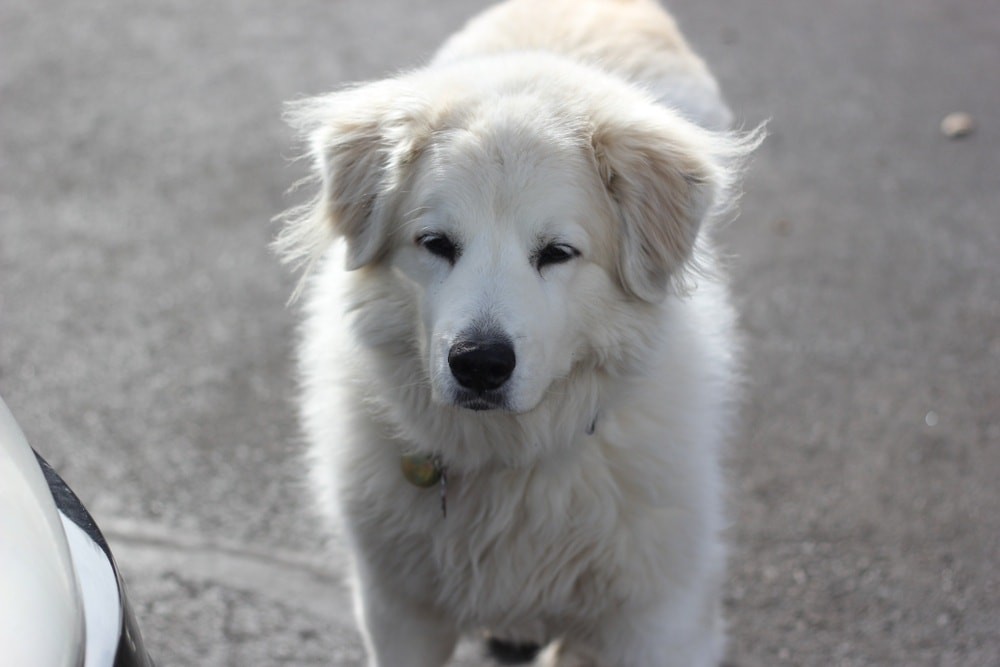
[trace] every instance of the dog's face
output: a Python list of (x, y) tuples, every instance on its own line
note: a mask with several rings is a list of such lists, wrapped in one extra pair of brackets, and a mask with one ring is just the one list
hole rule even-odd
[(316, 253), (329, 230), (347, 241), (348, 268), (389, 272), (411, 289), (417, 302), (420, 353), (435, 402), (475, 410), (532, 411), (554, 383), (569, 374), (576, 363), (612, 352), (616, 310), (624, 307), (644, 308), (661, 301), (692, 254), (699, 227), (720, 188), (724, 170), (713, 158), (711, 137), (627, 87), (587, 99), (579, 94), (594, 82), (575, 82), (571, 70), (546, 88), (531, 85), (532, 75), (524, 76), (525, 90), (517, 90), (514, 79), (484, 84), (481, 72), (461, 81), (391, 79), (312, 102), (302, 113), (324, 188), (312, 212), (299, 218), (286, 234), (286, 243), (303, 254)]
[(439, 132), (414, 161), (411, 185), (401, 199), (394, 243), (387, 262), (414, 286), (420, 302), (421, 346), (435, 401), (476, 410), (501, 409), (520, 413), (534, 408), (555, 379), (566, 376), (587, 342), (580, 315), (590, 309), (582, 300), (599, 300), (612, 286), (598, 262), (610, 239), (594, 221), (610, 215), (587, 139), (574, 128), (540, 124), (536, 116), (526, 118), (516, 101), (512, 108), (492, 108), (487, 120)]

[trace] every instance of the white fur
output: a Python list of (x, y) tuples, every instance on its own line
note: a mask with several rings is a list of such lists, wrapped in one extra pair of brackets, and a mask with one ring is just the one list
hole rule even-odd
[[(712, 133), (681, 116), (710, 125), (729, 115), (706, 68), (686, 47), (670, 19), (650, 2), (598, 0), (573, 4), (582, 19), (573, 39), (538, 40), (574, 19), (553, 4), (513, 0), (483, 15), (450, 41), (429, 67), (299, 104), (293, 118), (310, 140), (321, 188), (315, 201), (291, 213), (280, 243), (287, 254), (312, 264), (301, 350), (302, 411), (320, 503), (341, 526), (350, 551), (358, 617), (373, 667), (429, 667), (445, 664), (460, 634), (486, 630), (511, 641), (557, 642), (547, 655), (558, 664), (633, 667), (718, 665), (724, 651), (719, 595), (724, 566), (719, 448), (733, 424), (736, 381), (733, 318), (704, 227), (730, 203), (735, 170), (760, 137)], [(518, 363), (504, 389), (504, 410), (463, 409), (447, 360), (449, 348), (462, 333), (476, 326), (497, 329), (513, 341)], [(436, 454), (448, 467), (447, 518), (442, 517), (437, 490), (412, 487), (399, 472), (401, 455), (416, 452)], [(532, 255), (549, 240), (570, 244), (581, 253), (574, 260), (537, 268)], [(462, 246), (453, 265), (415, 242), (427, 232), (446, 233)], [(664, 106), (692, 87), (699, 90), (686, 112)], [(662, 41), (637, 38), (635, 22), (662, 29)], [(600, 58), (580, 55), (589, 29)]]

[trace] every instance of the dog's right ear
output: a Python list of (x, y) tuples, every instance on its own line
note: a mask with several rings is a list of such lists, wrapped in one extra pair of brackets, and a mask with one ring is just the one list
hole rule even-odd
[(421, 121), (424, 105), (419, 97), (409, 93), (398, 80), (385, 80), (289, 105), (286, 119), (307, 143), (314, 170), (313, 179), (320, 181), (320, 191), (312, 201), (289, 211), (283, 216), (284, 226), (276, 241), (276, 247), (286, 261), (308, 267), (323, 254), (333, 239), (343, 236), (347, 246), (347, 269), (353, 270), (376, 261), (387, 251), (396, 193), (406, 178), (410, 166), (431, 133)]

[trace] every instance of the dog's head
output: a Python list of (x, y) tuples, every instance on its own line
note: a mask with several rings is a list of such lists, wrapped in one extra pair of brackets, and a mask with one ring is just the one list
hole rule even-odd
[(735, 165), (752, 147), (754, 141), (709, 133), (691, 125), (641, 92), (596, 72), (541, 57), (503, 62), (496, 70), (456, 67), (419, 72), (338, 93), (301, 104), (295, 115), (308, 137), (321, 188), (318, 199), (292, 219), (279, 242), (288, 253), (308, 258), (323, 253), (331, 237), (346, 241), (347, 268), (374, 271), (412, 290), (417, 301), (418, 345), (435, 401), (474, 410), (530, 411), (579, 363), (597, 364), (629, 353), (619, 348), (624, 338), (641, 339), (647, 332), (623, 331), (624, 322), (633, 327), (676, 289), (692, 261), (702, 223), (727, 199)]

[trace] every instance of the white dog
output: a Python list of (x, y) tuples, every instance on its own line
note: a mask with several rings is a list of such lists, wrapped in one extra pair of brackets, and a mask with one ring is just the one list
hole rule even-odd
[(718, 665), (725, 647), (719, 597), (725, 564), (719, 450), (734, 420), (734, 317), (715, 265), (705, 227), (731, 203), (735, 173), (762, 133), (739, 136), (725, 131), (730, 116), (711, 74), (680, 36), (672, 19), (652, 0), (509, 0), (474, 19), (424, 68), (294, 105), (292, 119), (307, 137), (321, 187), (316, 200), (290, 213), (278, 243), (289, 257), (311, 265), (301, 354), (302, 412), (323, 507), (339, 521), (350, 551), (358, 620), (373, 667), (428, 667), (446, 664), (460, 634), (488, 631), (498, 657), (532, 659), (531, 645), (552, 644), (543, 657), (557, 664), (634, 667)]

